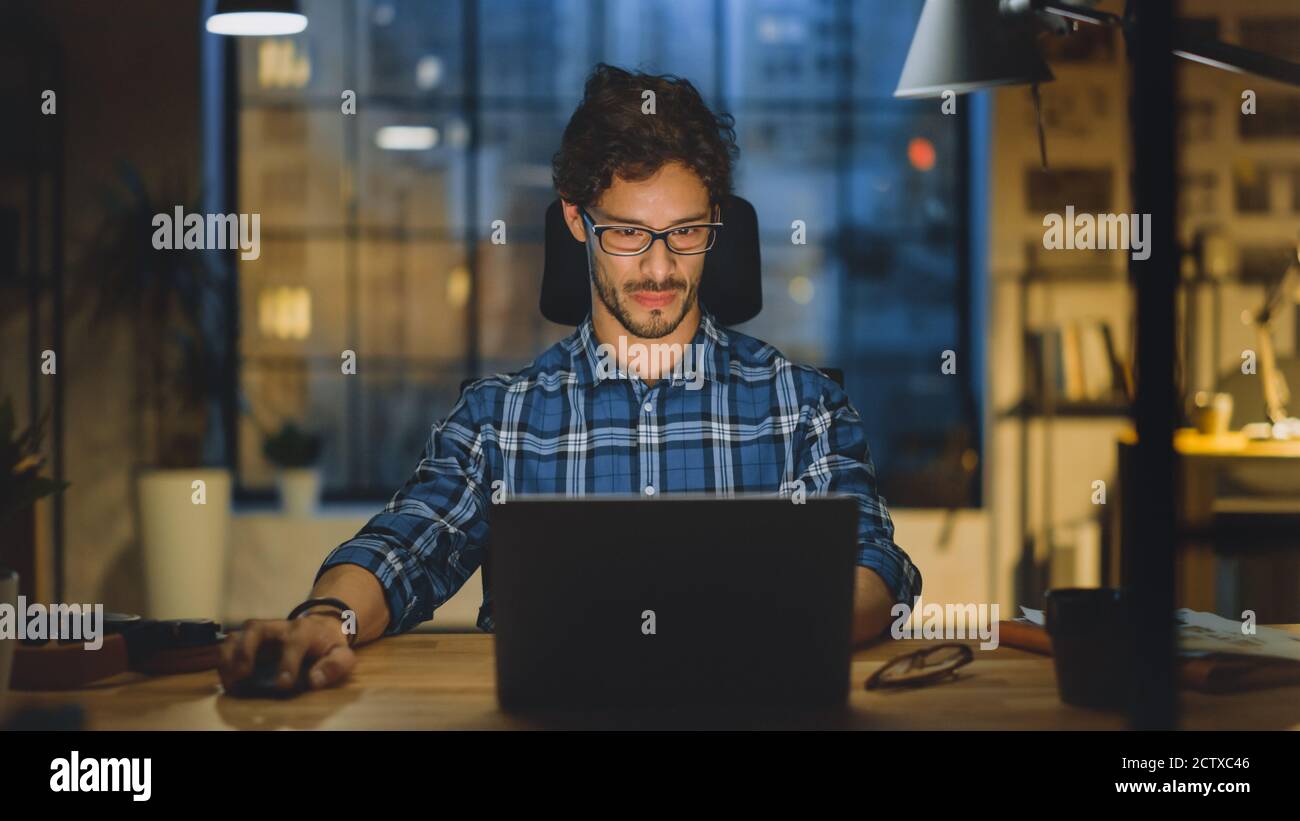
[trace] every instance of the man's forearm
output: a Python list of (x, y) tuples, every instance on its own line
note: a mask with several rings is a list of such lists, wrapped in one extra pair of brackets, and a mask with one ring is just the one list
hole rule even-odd
[(383, 589), (375, 575), (361, 566), (352, 564), (341, 564), (332, 567), (322, 574), (312, 589), (311, 597), (335, 597), (348, 604), (356, 614), (357, 644), (375, 640), (383, 635), (391, 618)]
[[(349, 604), (357, 615), (357, 644), (375, 640), (383, 635), (391, 617), (382, 587), (376, 577), (369, 571), (357, 565), (343, 564), (332, 567), (322, 575), (312, 590), (311, 597), (336, 597)], [(870, 568), (859, 566), (856, 571), (855, 581), (852, 642), (854, 646), (878, 639), (892, 621), (891, 609), (896, 602), (881, 577)]]
[(858, 566), (856, 570), (852, 638), (852, 644), (856, 646), (879, 638), (893, 619), (890, 611), (895, 603), (894, 597), (881, 577), (870, 568)]

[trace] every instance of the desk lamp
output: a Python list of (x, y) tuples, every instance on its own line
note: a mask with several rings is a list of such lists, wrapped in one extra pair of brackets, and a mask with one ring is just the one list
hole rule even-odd
[[(1128, 41), (1134, 29), (1138, 3), (1127, 0), (1123, 16), (1092, 9), (1098, 0), (926, 0), (894, 96), (911, 99), (940, 97), (947, 92), (962, 94), (1005, 85), (1031, 84), (1036, 109), (1039, 109), (1038, 84), (1055, 79), (1038, 51), (1034, 37), (1039, 31), (1067, 35), (1081, 23), (1119, 27)], [(1249, 73), (1300, 87), (1300, 65), (1213, 39), (1195, 36), (1185, 25), (1175, 25), (1173, 55), (1228, 71)], [(1039, 110), (1038, 134), (1043, 167), (1047, 166), (1045, 139)]]
[(1256, 330), (1259, 368), (1267, 415), (1271, 426), (1268, 438), (1287, 439), (1300, 436), (1300, 419), (1287, 415), (1286, 406), (1290, 399), (1289, 387), (1284, 375), (1277, 366), (1272, 336), (1272, 324), (1279, 310), (1284, 306), (1300, 303), (1300, 242), (1298, 242), (1292, 259), (1283, 275), (1268, 291), (1262, 308), (1252, 316), (1248, 314), (1244, 317)]

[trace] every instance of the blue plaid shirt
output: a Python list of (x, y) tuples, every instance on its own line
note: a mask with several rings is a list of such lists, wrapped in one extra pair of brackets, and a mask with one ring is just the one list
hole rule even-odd
[[(368, 568), (381, 583), (391, 615), (386, 634), (402, 633), (425, 621), (464, 584), (485, 559), (493, 493), (554, 495), (700, 493), (724, 496), (741, 493), (853, 495), (859, 502), (859, 564), (878, 573), (899, 603), (921, 594), (922, 576), (893, 538), (893, 523), (878, 490), (863, 427), (844, 390), (816, 369), (791, 363), (768, 344), (720, 326), (705, 312), (691, 350), (704, 373), (677, 373), (650, 386), (607, 366), (589, 320), (518, 373), (483, 378), (466, 387), (446, 420), (434, 426), (417, 469), (388, 504), (351, 539), (330, 552), (317, 575), (346, 562)], [(477, 626), (492, 631), (491, 591), (486, 588)]]

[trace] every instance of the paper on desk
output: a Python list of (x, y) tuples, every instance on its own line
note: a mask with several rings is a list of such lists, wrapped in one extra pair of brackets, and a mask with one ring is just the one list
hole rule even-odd
[[(1219, 653), (1282, 658), (1300, 661), (1300, 636), (1271, 627), (1255, 626), (1253, 634), (1242, 633), (1242, 623), (1210, 613), (1181, 608), (1174, 612), (1179, 624), (1178, 633), (1179, 655), (1188, 657)], [(1024, 621), (1045, 627), (1045, 612), (1021, 606)]]
[(1022, 612), (1024, 619), (1035, 625), (1045, 626), (1045, 616), (1044, 611), (1029, 608), (1022, 606), (1020, 608)]
[(1300, 661), (1300, 637), (1279, 629), (1255, 625), (1253, 634), (1242, 633), (1242, 623), (1212, 614), (1183, 608), (1175, 611), (1180, 622), (1179, 633), (1179, 650), (1189, 650), (1282, 658)]

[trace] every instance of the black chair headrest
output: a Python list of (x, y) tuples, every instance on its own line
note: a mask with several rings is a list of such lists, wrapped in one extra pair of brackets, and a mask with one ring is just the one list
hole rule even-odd
[[(700, 294), (701, 302), (722, 325), (734, 325), (753, 319), (762, 309), (761, 264), (756, 212), (750, 203), (740, 197), (730, 196), (722, 203), (720, 220), (725, 225), (719, 231), (713, 247), (706, 255)], [(590, 310), (590, 288), (586, 250), (584, 245), (574, 239), (563, 219), (562, 203), (557, 199), (548, 208), (546, 214), (544, 266), (540, 305), (543, 316), (556, 323), (575, 326), (581, 324)]]

